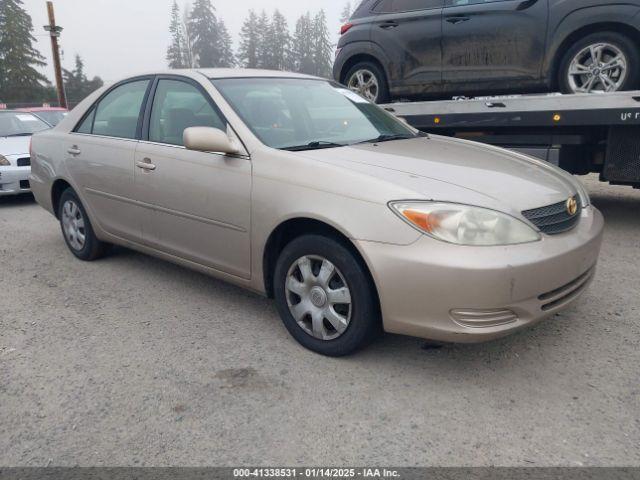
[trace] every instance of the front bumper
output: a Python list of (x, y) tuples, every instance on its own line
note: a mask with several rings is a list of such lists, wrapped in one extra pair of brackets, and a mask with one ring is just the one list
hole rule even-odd
[(502, 337), (557, 313), (574, 303), (582, 294), (593, 279), (602, 241), (604, 222), (601, 213), (592, 206), (584, 210), (579, 224), (569, 232), (553, 236), (546, 236), (539, 242), (521, 245), (494, 247), (470, 247), (447, 244), (424, 236), (410, 246), (400, 246), (361, 241), (356, 242), (370, 268), (380, 297), (384, 329), (389, 332), (425, 338), (443, 342), (472, 343), (486, 341)]
[(30, 167), (22, 167), (4, 166), (0, 168), (0, 196), (14, 195), (24, 193), (30, 192), (29, 179), (30, 171)]

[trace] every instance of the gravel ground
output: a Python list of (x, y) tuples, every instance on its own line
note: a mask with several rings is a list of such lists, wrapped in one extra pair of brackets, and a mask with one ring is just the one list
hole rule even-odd
[(346, 359), (326, 359), (302, 349), (287, 335), (271, 301), (171, 264), (122, 249), (92, 265), (74, 260), (67, 251), (55, 220), (29, 198), (0, 199), (0, 269), (3, 281), (0, 297), (0, 466), (133, 465), (360, 465), (521, 466), (640, 465), (640, 259), (640, 191), (600, 184), (592, 177), (586, 179), (595, 203), (606, 215), (608, 225), (598, 278), (578, 306), (527, 331), (490, 344), (429, 349), (421, 340), (387, 335), (365, 351)]

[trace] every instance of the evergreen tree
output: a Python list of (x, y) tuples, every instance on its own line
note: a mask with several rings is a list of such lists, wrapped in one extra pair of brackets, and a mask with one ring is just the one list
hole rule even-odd
[(350, 19), (352, 15), (352, 8), (351, 3), (349, 0), (344, 6), (343, 10), (342, 11), (340, 20), (343, 24), (348, 22)]
[(257, 38), (258, 36), (257, 52), (258, 68), (271, 69), (273, 68), (272, 48), (273, 34), (271, 23), (267, 14), (264, 9), (257, 21)]
[(168, 48), (166, 57), (169, 67), (173, 69), (178, 69), (187, 67), (184, 51), (183, 51), (185, 44), (185, 37), (182, 25), (182, 21), (179, 7), (176, 0), (175, 0), (172, 6), (170, 26), (171, 43)]
[(327, 19), (324, 10), (320, 10), (315, 17), (313, 21), (313, 53), (314, 75), (327, 78), (330, 77), (332, 68), (332, 53), (333, 49), (327, 24)]
[(0, 99), (4, 102), (24, 102), (42, 100), (45, 95), (45, 90), (49, 84), (48, 80), (36, 68), (46, 66), (44, 58), (34, 47), (33, 24), (31, 18), (23, 7), (23, 0), (0, 0)]
[(271, 55), (273, 62), (272, 68), (278, 70), (288, 70), (292, 69), (292, 65), (291, 38), (286, 18), (277, 8), (273, 15), (271, 23)]
[(76, 55), (75, 60), (75, 67), (73, 71), (63, 69), (63, 78), (66, 92), (69, 102), (73, 104), (78, 103), (94, 91), (102, 87), (104, 83), (100, 77), (95, 77), (91, 80), (89, 80), (84, 72), (84, 64), (80, 55)]
[(313, 36), (313, 21), (309, 12), (297, 19), (293, 42), (294, 71), (309, 74), (314, 74), (315, 70)]
[(195, 66), (203, 68), (213, 68), (220, 66), (220, 37), (218, 29), (218, 23), (215, 12), (210, 0), (196, 0), (188, 19), (192, 52)]
[(237, 58), (240, 65), (245, 68), (258, 68), (258, 44), (259, 40), (258, 31), (258, 18), (254, 10), (250, 10), (247, 19), (245, 20), (240, 33), (240, 43)]
[(219, 42), (219, 47), (220, 57), (219, 66), (223, 68), (230, 68), (235, 67), (236, 61), (233, 50), (233, 42), (224, 22), (221, 18), (218, 22)]

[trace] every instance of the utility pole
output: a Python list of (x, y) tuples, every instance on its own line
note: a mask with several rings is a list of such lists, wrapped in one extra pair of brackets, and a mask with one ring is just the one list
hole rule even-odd
[(58, 39), (63, 29), (62, 27), (56, 25), (53, 3), (52, 1), (47, 1), (47, 5), (49, 24), (44, 27), (45, 31), (50, 33), (53, 61), (59, 106), (63, 108), (68, 108), (66, 96), (63, 81), (59, 47), (58, 43)]

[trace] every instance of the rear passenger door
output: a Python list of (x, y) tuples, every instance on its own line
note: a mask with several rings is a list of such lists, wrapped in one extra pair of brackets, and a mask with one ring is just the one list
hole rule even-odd
[(227, 155), (213, 152), (206, 153), (187, 150), (183, 145), (183, 133), (186, 128), (197, 126), (212, 127), (227, 131), (227, 121), (204, 89), (195, 81), (180, 77), (159, 77), (147, 111), (142, 141), (136, 152), (135, 179), (139, 202), (146, 210), (143, 221), (143, 236), (146, 244), (158, 250), (226, 273), (244, 278), (250, 278), (250, 237), (251, 163), (247, 155)]
[(462, 90), (510, 89), (539, 80), (545, 51), (548, 16), (548, 0), (446, 0), (443, 16), (443, 83), (454, 89), (463, 84)]
[(421, 87), (440, 84), (442, 60), (441, 40), (442, 28), (441, 20), (443, 0), (381, 0), (374, 5), (373, 10), (376, 16), (373, 22), (371, 37), (373, 42), (383, 49), (389, 60), (388, 68), (391, 85), (404, 86), (416, 85)]
[(141, 219), (142, 209), (135, 203), (134, 166), (134, 156), (142, 126), (142, 116), (146, 99), (150, 90), (152, 78), (144, 77), (119, 84), (103, 95), (82, 120), (75, 130), (67, 137), (68, 141), (64, 148), (66, 161), (75, 183), (82, 189), (79, 193), (93, 214), (92, 220), (108, 233), (135, 242), (141, 242)]

